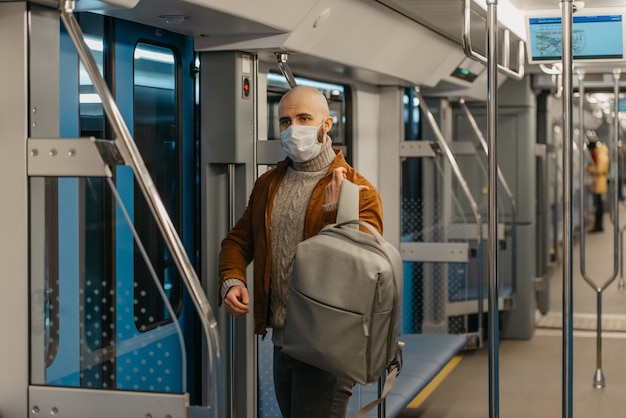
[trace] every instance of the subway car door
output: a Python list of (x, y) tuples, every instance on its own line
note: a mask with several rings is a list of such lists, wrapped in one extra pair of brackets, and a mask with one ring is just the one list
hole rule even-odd
[[(117, 19), (115, 23), (115, 87), (118, 104), (163, 201), (192, 259), (194, 254), (195, 182), (193, 102), (194, 98), (192, 38)], [(193, 349), (196, 344), (190, 344), (194, 334), (190, 327), (194, 314), (192, 303), (185, 303), (184, 287), (177, 269), (130, 169), (120, 166), (117, 173), (118, 190), (123, 201), (128, 202), (134, 207), (134, 225), (156, 272), (158, 280), (164, 291), (188, 343), (182, 348), (172, 318), (155, 285), (150, 268), (136, 248), (132, 255), (126, 248), (134, 244), (125, 227), (116, 236), (117, 282), (117, 310), (127, 314), (118, 316), (116, 327), (120, 338), (129, 342), (127, 349), (117, 351), (117, 387), (121, 389), (136, 389), (166, 391), (186, 391), (187, 371), (192, 372)], [(134, 339), (159, 342), (147, 344), (140, 349), (135, 348)], [(116, 211), (116, 225), (123, 225), (123, 213)], [(134, 280), (119, 279), (134, 276)]]
[[(59, 178), (47, 189), (46, 205), (51, 206), (54, 219), (49, 234), (57, 247), (48, 253), (48, 258), (58, 260), (49, 269), (50, 282), (45, 319), (45, 385), (164, 392), (193, 392), (195, 377), (192, 368), (197, 347), (194, 329), (195, 313), (171, 256), (130, 168), (119, 164), (110, 182), (102, 178)], [(194, 96), (193, 45), (190, 37), (125, 21), (85, 13), (78, 16), (85, 38), (130, 130), (164, 204), (191, 258), (195, 260), (196, 165), (194, 155)], [(61, 28), (61, 113), (60, 129), (62, 138), (93, 136), (104, 139), (114, 139), (103, 114), (101, 102), (88, 75), (79, 63), (76, 52), (65, 30)]]

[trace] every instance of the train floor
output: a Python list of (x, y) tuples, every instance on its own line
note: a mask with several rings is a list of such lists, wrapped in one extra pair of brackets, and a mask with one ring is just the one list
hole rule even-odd
[[(563, 340), (561, 327), (562, 293), (562, 261), (557, 261), (550, 277), (550, 308), (546, 315), (537, 314), (534, 336), (529, 340), (501, 340), (499, 346), (499, 391), (497, 413), (490, 415), (488, 343), (482, 349), (460, 352), (460, 360), (435, 388), (429, 387), (424, 400), (417, 398), (400, 414), (399, 418), (483, 418), (487, 417), (524, 418), (531, 417), (544, 418), (567, 417), (563, 413), (563, 399), (562, 354)], [(580, 243), (578, 238), (574, 245), (573, 268), (573, 309), (574, 313), (572, 416), (583, 418), (626, 418), (626, 293), (619, 290), (620, 275), (602, 294), (603, 301), (602, 366), (606, 386), (600, 390), (593, 387), (597, 358), (596, 317), (597, 293), (584, 279), (580, 271), (579, 253)], [(613, 270), (613, 235), (610, 215), (604, 214), (604, 233), (586, 234), (586, 275), (601, 285), (609, 278)], [(626, 205), (620, 208), (620, 225), (626, 225)]]

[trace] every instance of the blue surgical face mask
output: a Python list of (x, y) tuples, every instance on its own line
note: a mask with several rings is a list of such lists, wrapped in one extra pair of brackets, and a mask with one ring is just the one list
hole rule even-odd
[(296, 162), (306, 162), (312, 160), (320, 154), (322, 148), (322, 144), (318, 139), (318, 127), (305, 125), (290, 125), (287, 129), (281, 132), (281, 146), (292, 160)]

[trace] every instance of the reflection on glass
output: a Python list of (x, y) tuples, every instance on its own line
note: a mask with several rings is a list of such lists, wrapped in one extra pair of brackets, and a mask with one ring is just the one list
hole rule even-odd
[[(134, 138), (170, 216), (174, 224), (180, 227), (181, 218), (180, 159), (180, 136), (178, 96), (176, 91), (177, 79), (177, 60), (173, 50), (166, 47), (144, 43), (137, 43), (134, 54)], [(135, 224), (140, 237), (146, 245), (146, 250), (162, 281), (162, 285), (175, 311), (179, 313), (182, 306), (182, 285), (177, 268), (156, 223), (149, 214), (150, 210), (146, 204), (141, 190), (135, 184)], [(149, 273), (137, 259), (142, 256), (136, 252), (135, 257), (135, 298), (137, 302), (135, 312), (137, 329), (144, 331), (170, 320), (170, 316), (157, 293), (158, 289), (151, 280)]]

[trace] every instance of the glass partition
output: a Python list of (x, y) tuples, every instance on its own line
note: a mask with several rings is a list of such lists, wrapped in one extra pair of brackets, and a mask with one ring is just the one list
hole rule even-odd
[(404, 106), (405, 140), (401, 144), (402, 178), (402, 197), (401, 216), (402, 234), (401, 251), (404, 261), (403, 333), (434, 333), (481, 334), (481, 322), (478, 318), (483, 311), (481, 301), (486, 294), (482, 273), (484, 248), (482, 225), (476, 202), (468, 191), (469, 187), (466, 179), (462, 177), (458, 164), (437, 124), (436, 118), (417, 89), (406, 89), (403, 101)]
[[(175, 314), (163, 287), (164, 277), (160, 276), (146, 250), (145, 239), (138, 233), (128, 201), (123, 201), (112, 181), (100, 178), (34, 178), (30, 179), (33, 208), (30, 225), (41, 227), (33, 230), (31, 254), (32, 321), (31, 325), (33, 384), (90, 388), (177, 392), (185, 392), (186, 360), (182, 329), (177, 321), (160, 324), (146, 331), (139, 323), (136, 312), (150, 313), (154, 302), (146, 303), (135, 296), (149, 293), (157, 295), (172, 318)], [(92, 217), (90, 202), (98, 197), (112, 203), (120, 215), (113, 225), (104, 225), (118, 238), (126, 236), (128, 245), (115, 245), (114, 259), (94, 264), (92, 257), (98, 259), (103, 252), (96, 249), (112, 246), (109, 234), (103, 234), (99, 242), (95, 241), (94, 230), (102, 230), (102, 220)], [(139, 263), (144, 270), (149, 272), (150, 281), (138, 281), (135, 272)], [(44, 210), (39, 210), (37, 203), (43, 203)], [(119, 262), (125, 259), (131, 263)]]

